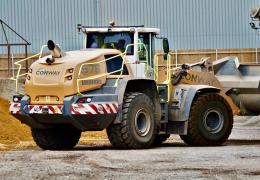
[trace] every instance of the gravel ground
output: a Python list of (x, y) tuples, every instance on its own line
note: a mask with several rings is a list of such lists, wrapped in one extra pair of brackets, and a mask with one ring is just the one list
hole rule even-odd
[(218, 147), (190, 147), (181, 142), (176, 136), (172, 136), (169, 140), (160, 147), (144, 150), (114, 150), (107, 141), (98, 145), (78, 145), (74, 150), (68, 151), (44, 151), (37, 148), (4, 152), (0, 152), (0, 179), (82, 179), (207, 179), (260, 179), (260, 118), (256, 117), (252, 118), (244, 117), (246, 118), (236, 118), (236, 123), (229, 140), (225, 145)]

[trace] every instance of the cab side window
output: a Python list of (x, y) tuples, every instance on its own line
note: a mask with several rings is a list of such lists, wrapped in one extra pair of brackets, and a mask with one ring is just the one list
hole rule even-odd
[[(121, 56), (118, 56), (114, 58), (106, 61), (107, 71), (109, 73), (113, 72), (114, 71), (120, 70), (122, 66), (123, 60)], [(129, 73), (127, 69), (126, 65), (124, 65), (123, 70), (122, 76), (123, 75), (129, 75)], [(112, 55), (105, 55), (105, 59), (111, 58), (111, 57), (115, 56), (114, 54)], [(121, 72), (119, 71), (112, 74), (113, 75), (120, 75)]]

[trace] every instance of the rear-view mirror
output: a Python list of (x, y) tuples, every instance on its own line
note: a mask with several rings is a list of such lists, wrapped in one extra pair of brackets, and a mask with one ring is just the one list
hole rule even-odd
[(169, 43), (167, 38), (164, 38), (163, 41), (163, 49), (165, 54), (168, 54), (169, 52)]

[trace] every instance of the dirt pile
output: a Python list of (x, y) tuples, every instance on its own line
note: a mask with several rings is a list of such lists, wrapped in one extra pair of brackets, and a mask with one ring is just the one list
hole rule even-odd
[(81, 145), (98, 145), (109, 144), (108, 138), (105, 130), (101, 131), (97, 131), (83, 132), (81, 135), (81, 137), (79, 143)]
[(22, 124), (8, 113), (9, 102), (6, 100), (0, 97), (0, 140), (0, 144), (5, 145), (13, 145), (18, 144), (22, 141), (28, 141), (32, 140), (30, 129), (25, 125)]

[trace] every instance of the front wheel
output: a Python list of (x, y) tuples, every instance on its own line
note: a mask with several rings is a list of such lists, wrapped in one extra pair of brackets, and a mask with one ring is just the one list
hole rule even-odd
[(233, 115), (232, 110), (226, 100), (222, 96), (212, 93), (207, 94), (203, 94), (198, 96), (194, 101), (191, 108), (188, 123), (188, 134), (180, 136), (182, 140), (186, 143), (190, 145), (199, 146), (214, 146), (223, 144), (228, 138), (230, 134), (233, 127)]
[(112, 145), (118, 148), (125, 148), (134, 149), (147, 148), (151, 146), (154, 140), (155, 136), (156, 129), (155, 116), (155, 112), (153, 103), (150, 98), (146, 95), (141, 93), (135, 92), (127, 93), (124, 98), (122, 113), (123, 111), (122, 120), (120, 124), (111, 124), (107, 129), (108, 137)]

